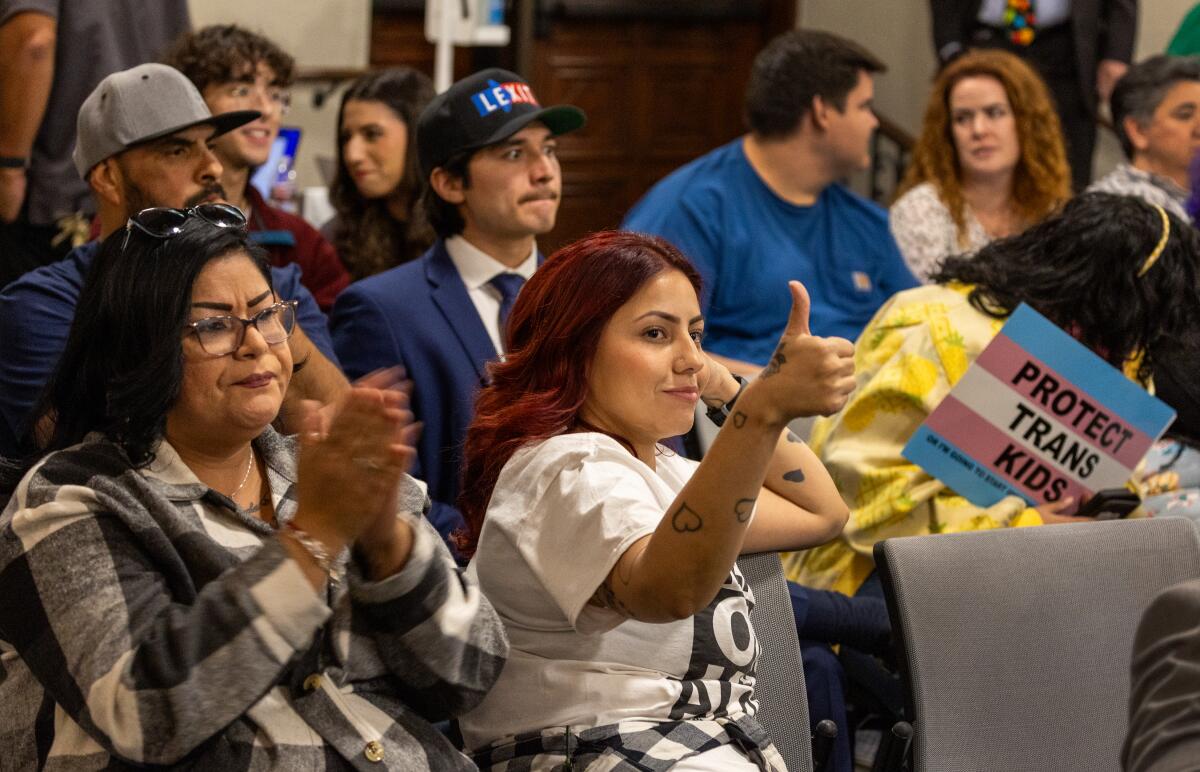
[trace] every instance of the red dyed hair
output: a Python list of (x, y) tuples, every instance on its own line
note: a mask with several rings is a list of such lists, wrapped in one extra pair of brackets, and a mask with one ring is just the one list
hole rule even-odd
[(566, 246), (551, 256), (524, 286), (508, 318), (506, 358), (489, 366), (490, 381), (477, 396), (474, 418), (466, 434), (462, 484), (458, 504), (466, 522), (466, 531), (456, 534), (456, 545), (466, 557), (474, 554), (490, 499), (502, 468), (519, 448), (576, 429), (580, 410), (588, 393), (588, 373), (604, 328), (616, 311), (633, 297), (647, 281), (666, 270), (680, 270), (700, 295), (701, 277), (683, 255), (666, 241), (650, 235), (602, 230)]

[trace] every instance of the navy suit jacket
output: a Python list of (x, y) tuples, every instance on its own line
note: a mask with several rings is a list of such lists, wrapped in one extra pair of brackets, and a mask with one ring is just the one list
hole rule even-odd
[(460, 486), (463, 441), (473, 414), (475, 394), (486, 378), (486, 364), (498, 354), (457, 270), (440, 239), (419, 258), (353, 284), (340, 294), (332, 310), (331, 323), (334, 346), (346, 374), (353, 380), (379, 368), (402, 365), (413, 382), (412, 407), (416, 419), (425, 424), (418, 442), (418, 459), (412, 475), (427, 482), (433, 505), (428, 517), (445, 538), (465, 523), (455, 505)]

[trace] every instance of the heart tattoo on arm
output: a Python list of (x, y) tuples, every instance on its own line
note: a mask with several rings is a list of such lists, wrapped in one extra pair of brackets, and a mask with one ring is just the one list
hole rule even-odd
[(680, 533), (688, 533), (698, 531), (703, 527), (703, 520), (699, 514), (684, 502), (673, 515), (671, 521), (673, 529)]

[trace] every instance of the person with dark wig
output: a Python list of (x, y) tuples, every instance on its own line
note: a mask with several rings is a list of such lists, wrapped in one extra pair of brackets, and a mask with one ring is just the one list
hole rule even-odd
[[(847, 510), (829, 476), (807, 446), (784, 428), (792, 417), (834, 413), (845, 401), (853, 384), (852, 345), (844, 339), (815, 337), (809, 332), (809, 297), (800, 282), (791, 282), (792, 312), (770, 364), (750, 383), (737, 378), (703, 351), (700, 276), (678, 250), (657, 237), (625, 232), (598, 232), (559, 250), (533, 275), (515, 302), (507, 329), (506, 357), (490, 366), (491, 382), (480, 392), (466, 442), (461, 510), (467, 525), (460, 545), (513, 642), (509, 660), (494, 691), (460, 721), (464, 738), (481, 768), (634, 768), (686, 770), (783, 770), (782, 761), (755, 714), (754, 675), (758, 645), (748, 613), (753, 600), (734, 561), (743, 553), (805, 548), (825, 542), (840, 532)], [(675, 456), (658, 441), (688, 431), (701, 400), (722, 427), (702, 463)]]
[(898, 197), (889, 212), (891, 231), (910, 270), (924, 281), (935, 272), (941, 260), (951, 255), (973, 253), (994, 239), (1012, 235), (1050, 214), (1071, 195), (1071, 179), (1059, 121), (1046, 86), (1036, 72), (1016, 55), (998, 50), (973, 50), (956, 59), (942, 70), (934, 84), (912, 162), (897, 192)]
[(880, 311), (861, 336), (856, 347), (857, 385), (855, 395), (837, 415), (817, 421), (810, 442), (835, 479), (852, 513), (842, 536), (824, 547), (784, 557), (789, 579), (810, 587), (855, 594), (873, 574), (872, 546), (883, 538), (1059, 522), (1070, 518), (1077, 502), (1066, 500), (1034, 509), (1014, 495), (986, 509), (975, 506), (900, 454), (904, 445), (985, 348), (1020, 303), (1026, 303), (1139, 384), (1149, 386), (1156, 364), (1179, 354), (1200, 326), (1200, 295), (1196, 257), (1200, 252), (1200, 234), (1164, 209), (1131, 197), (1091, 193), (1072, 199), (1061, 211), (1017, 236), (990, 243), (974, 257), (948, 258), (929, 286), (896, 294)]
[(354, 280), (362, 279), (419, 257), (435, 240), (422, 200), (425, 184), (418, 165), (416, 146), (416, 121), (435, 94), (429, 77), (409, 67), (398, 67), (365, 74), (353, 82), (343, 95), (338, 116), (337, 173), (330, 188), (330, 198), (337, 214), (322, 230), (331, 237), (338, 252)]
[(366, 760), (390, 769), (474, 769), (432, 724), (474, 706), (495, 680), (507, 651), (502, 626), (475, 584), (461, 576), (442, 541), (421, 515), (429, 500), (406, 471), (413, 458), (414, 424), (396, 374), (383, 373), (349, 391), (322, 417), (310, 402), (298, 442), (271, 429), (295, 368), (287, 342), (295, 326), (295, 307), (274, 294), (264, 252), (249, 241), (240, 209), (210, 202), (191, 209), (144, 209), (105, 241), (82, 292), (68, 342), (42, 404), (56, 419), (38, 454), (4, 472), (3, 495), (11, 497), (0, 518), (0, 648), (4, 655), (0, 719), (6, 769), (88, 769), (175, 765), (214, 770), (343, 769)]

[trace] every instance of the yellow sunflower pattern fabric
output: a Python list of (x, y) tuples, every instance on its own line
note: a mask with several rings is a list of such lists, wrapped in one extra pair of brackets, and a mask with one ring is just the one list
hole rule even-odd
[(874, 568), (871, 550), (877, 541), (892, 537), (1041, 524), (1041, 518), (1018, 497), (1009, 497), (985, 510), (973, 505), (900, 455), (905, 444), (1004, 324), (972, 308), (967, 299), (969, 285), (930, 285), (898, 293), (879, 310), (855, 344), (856, 390), (841, 413), (816, 421), (810, 443), (829, 471), (852, 512), (848, 523), (839, 539), (816, 549), (783, 555), (787, 578), (807, 586), (853, 594)]

